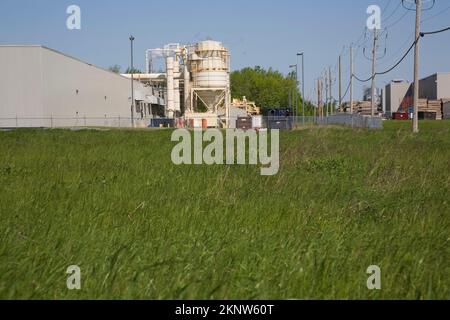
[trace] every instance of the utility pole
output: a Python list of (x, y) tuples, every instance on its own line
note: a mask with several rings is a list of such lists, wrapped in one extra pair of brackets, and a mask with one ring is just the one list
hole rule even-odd
[(330, 106), (330, 115), (331, 115), (333, 110), (331, 109), (333, 109), (332, 94), (332, 82), (331, 67), (329, 67), (329, 90)]
[(131, 109), (131, 124), (133, 128), (134, 126), (134, 111), (135, 107), (134, 92), (134, 69), (133, 62), (134, 64), (133, 57), (133, 41), (136, 39), (131, 35), (129, 39), (131, 43), (131, 87), (131, 98), (132, 102)]
[(328, 93), (329, 93), (328, 89), (329, 83), (328, 78), (328, 74), (326, 70), (325, 71), (325, 87), (324, 85), (325, 93), (325, 114), (328, 118), (328, 110), (329, 98)]
[(376, 103), (375, 99), (376, 91), (376, 58), (377, 47), (378, 37), (378, 31), (375, 27), (373, 30), (374, 34), (374, 38), (372, 54), (372, 77), (371, 98), (371, 116), (373, 117), (375, 114), (375, 109)]
[(418, 118), (419, 108), (419, 68), (420, 48), (418, 40), (420, 36), (421, 13), (422, 7), (422, 0), (416, 0), (416, 14), (415, 37), (416, 41), (415, 45), (414, 66), (414, 107), (413, 128), (413, 132), (418, 134), (419, 130), (419, 122)]
[(342, 72), (342, 58), (340, 54), (339, 59), (339, 107), (343, 106), (342, 105)]
[(304, 54), (303, 52), (301, 53), (297, 53), (297, 56), (301, 56), (302, 58), (302, 124), (304, 127), (305, 123), (305, 88), (304, 69)]
[(354, 47), (350, 46), (350, 113), (353, 114), (353, 48)]
[(305, 124), (305, 97), (305, 77), (304, 60), (304, 53), (301, 54), (302, 58), (302, 121), (303, 127)]
[(320, 95), (322, 107), (322, 119), (325, 115), (325, 110), (324, 110), (326, 102), (325, 100), (324, 102), (324, 97), (327, 95), (322, 91), (326, 90), (326, 82), (325, 83), (324, 85), (323, 81), (324, 81), (323, 79), (320, 79), (320, 91), (321, 89)]
[(319, 117), (321, 113), (321, 81), (319, 78), (317, 81), (318, 103), (317, 106), (318, 107), (317, 114)]
[(291, 68), (295, 68), (294, 70), (295, 74), (295, 78), (292, 80), (295, 81), (293, 96), (293, 98), (292, 98), (294, 106), (293, 111), (293, 117), (295, 117), (297, 116), (298, 108), (298, 64), (288, 66)]
[(323, 80), (324, 79), (320, 78), (320, 107), (321, 105), (320, 112), (320, 117), (323, 118), (324, 116), (324, 96), (323, 92), (324, 88)]
[(295, 104), (294, 115), (293, 115), (296, 122), (296, 118), (298, 115), (298, 102), (299, 98), (298, 91), (298, 84), (299, 86), (298, 79), (298, 64), (295, 64), (295, 77), (296, 75), (295, 82)]

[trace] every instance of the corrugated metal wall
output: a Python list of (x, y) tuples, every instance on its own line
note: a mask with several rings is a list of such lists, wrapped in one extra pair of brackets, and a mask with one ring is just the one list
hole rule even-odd
[(420, 81), (420, 98), (424, 98), (432, 100), (436, 100), (438, 99), (437, 94), (437, 82), (436, 84), (437, 78), (437, 74), (430, 76), (421, 80)]
[[(105, 126), (105, 118), (131, 118), (131, 85), (129, 79), (43, 47), (19, 46), (0, 46), (0, 109), (0, 127), (10, 127), (16, 125), (15, 117), (19, 118), (21, 127), (71, 126), (76, 124), (73, 119), (98, 118), (98, 124), (94, 119), (89, 121), (89, 125)], [(152, 91), (136, 81), (135, 90), (151, 96)], [(67, 118), (65, 122), (56, 118)], [(125, 121), (123, 126), (129, 123)]]
[(450, 98), (450, 73), (438, 73), (423, 79), (420, 82), (420, 97), (425, 98), (431, 100), (438, 100), (443, 99)]
[[(0, 118), (29, 117), (27, 118), (41, 117), (43, 113), (43, 106), (44, 94), (42, 88), (41, 55), (41, 47), (0, 47)], [(15, 125), (15, 120), (0, 120), (0, 126), (7, 127), (13, 121)], [(26, 125), (31, 124), (27, 119)]]
[(450, 73), (439, 73), (438, 76), (438, 84), (437, 91), (438, 99), (450, 99)]

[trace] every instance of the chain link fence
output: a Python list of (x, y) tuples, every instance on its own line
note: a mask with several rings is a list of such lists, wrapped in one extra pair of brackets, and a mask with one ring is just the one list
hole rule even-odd
[(370, 116), (366, 116), (357, 114), (353, 114), (339, 113), (341, 114), (336, 114), (326, 117), (317, 119), (317, 125), (342, 125), (357, 128), (379, 129), (383, 129), (383, 118), (375, 116), (374, 117)]
[[(96, 127), (119, 128), (132, 128), (132, 119), (130, 118), (117, 116), (119, 117), (22, 117), (0, 118), (0, 128), (84, 128)], [(146, 121), (142, 120), (135, 120), (136, 125), (143, 121), (140, 126), (145, 126)]]
[(187, 119), (183, 118), (170, 119), (166, 118), (137, 118), (133, 119), (129, 117), (56, 117), (41, 118), (23, 117), (0, 118), (0, 128), (94, 128), (98, 127), (103, 128), (198, 128), (207, 128), (216, 127), (223, 128), (227, 127), (241, 129), (272, 129), (289, 130), (300, 129), (305, 127), (335, 125), (340, 125), (357, 128), (379, 129), (383, 128), (383, 120), (379, 117), (345, 114), (336, 114), (324, 117), (307, 116), (305, 117), (269, 117), (257, 116), (251, 117), (213, 118), (191, 118)]

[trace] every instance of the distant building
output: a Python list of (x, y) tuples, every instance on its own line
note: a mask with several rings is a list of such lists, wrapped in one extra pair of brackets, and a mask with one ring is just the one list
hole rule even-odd
[(408, 92), (411, 86), (410, 82), (403, 80), (393, 80), (385, 87), (384, 92), (383, 110), (384, 114), (390, 117), (394, 113), (400, 110), (406, 110), (409, 105), (409, 101)]
[[(363, 101), (372, 101), (372, 91), (371, 87), (365, 87), (363, 90)], [(375, 100), (377, 105), (380, 105), (381, 103), (381, 92), (379, 88), (376, 88), (375, 91)]]
[(450, 71), (445, 73), (437, 73), (421, 80), (420, 81), (420, 98), (428, 99), (429, 100), (433, 100), (450, 99)]
[(450, 119), (450, 100), (444, 100), (443, 103), (443, 118), (446, 119)]
[[(0, 127), (57, 127), (86, 126), (131, 127), (131, 80), (125, 77), (92, 65), (42, 46), (0, 46)], [(135, 102), (134, 118), (136, 125), (144, 125), (158, 107), (165, 101), (153, 93), (153, 89), (135, 80), (134, 90)]]

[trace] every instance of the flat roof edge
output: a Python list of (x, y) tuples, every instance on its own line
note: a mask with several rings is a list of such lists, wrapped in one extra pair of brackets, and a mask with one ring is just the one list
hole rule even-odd
[(35, 47), (41, 48), (45, 46), (41, 45), (0, 45), (0, 47), (30, 47), (37, 48)]
[(73, 56), (69, 55), (55, 49), (50, 48), (44, 45), (0, 45), (0, 48), (38, 48), (45, 49), (47, 50), (66, 57), (67, 58), (77, 61), (84, 64), (106, 72), (111, 73), (122, 78), (126, 79), (128, 79), (120, 74), (115, 73), (107, 69), (90, 63), (82, 60)]

